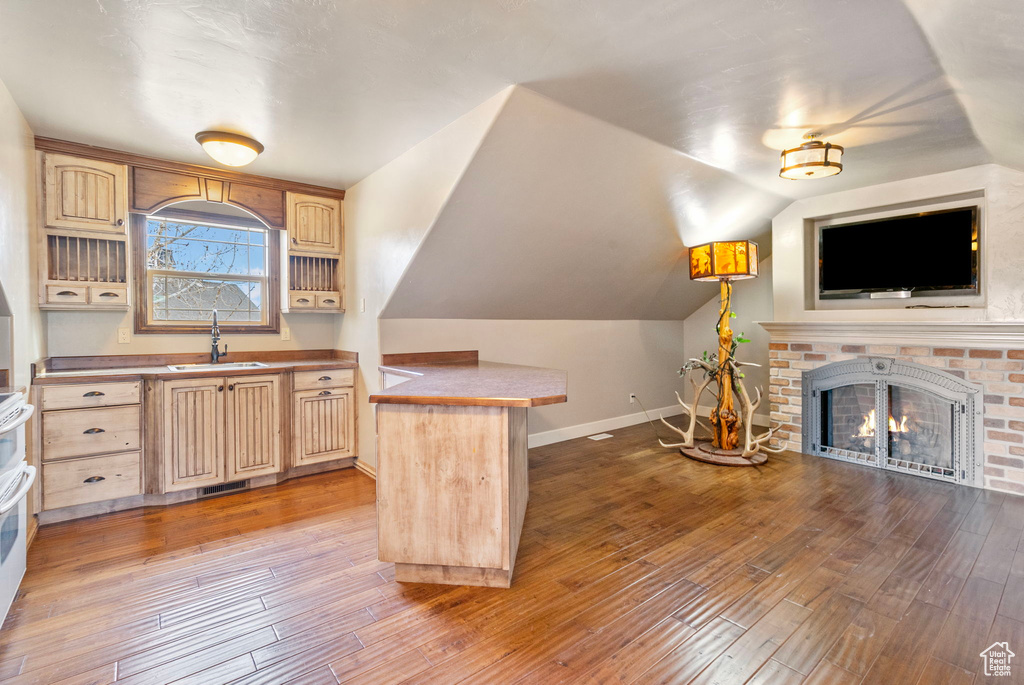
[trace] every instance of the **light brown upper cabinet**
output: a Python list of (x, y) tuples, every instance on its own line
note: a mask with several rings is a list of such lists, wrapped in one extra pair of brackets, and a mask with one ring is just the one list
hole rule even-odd
[(287, 211), (286, 222), (291, 252), (305, 252), (332, 255), (340, 255), (342, 251), (342, 238), (343, 222), (341, 201), (335, 198), (320, 197), (292, 192), (287, 192)]
[(44, 176), (44, 226), (51, 228), (123, 235), (127, 233), (127, 169), (125, 165), (46, 152), (43, 156)]
[(232, 481), (253, 476), (275, 473), (281, 470), (281, 406), (280, 399), (281, 385), (279, 376), (251, 376), (226, 379), (228, 386), (225, 392), (226, 404), (226, 452), (227, 481)]

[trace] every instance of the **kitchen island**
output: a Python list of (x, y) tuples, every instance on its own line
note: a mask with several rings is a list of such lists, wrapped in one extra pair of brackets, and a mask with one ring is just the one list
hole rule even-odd
[(370, 396), (370, 402), (377, 404), (378, 456), (377, 473), (378, 559), (395, 563), (398, 581), (500, 587), (510, 586), (528, 498), (527, 453), (527, 408), (566, 402), (566, 372), (557, 370), (480, 361), (474, 351), (393, 355), (384, 355), (381, 371), (385, 378), (405, 380)]

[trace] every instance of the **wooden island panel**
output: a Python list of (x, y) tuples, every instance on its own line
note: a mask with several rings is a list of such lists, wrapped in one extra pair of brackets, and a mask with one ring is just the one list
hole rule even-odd
[[(497, 587), (510, 587), (529, 496), (527, 469), (527, 408), (540, 399), (565, 398), (565, 372), (483, 362), (409, 359), (414, 366), (391, 364), (380, 368), (387, 373), (405, 373), (422, 380), (403, 383), (402, 393), (384, 391), (370, 397), (377, 404), (378, 454), (378, 558), (395, 564), (395, 576), (398, 581)], [(516, 392), (491, 393), (502, 385)], [(425, 395), (405, 390), (415, 384)]]

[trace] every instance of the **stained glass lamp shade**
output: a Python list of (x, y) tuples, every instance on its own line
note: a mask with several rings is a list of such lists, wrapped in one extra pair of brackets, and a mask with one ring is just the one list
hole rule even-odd
[(755, 278), (758, 274), (758, 245), (751, 241), (717, 241), (689, 248), (690, 279), (699, 281), (736, 280)]

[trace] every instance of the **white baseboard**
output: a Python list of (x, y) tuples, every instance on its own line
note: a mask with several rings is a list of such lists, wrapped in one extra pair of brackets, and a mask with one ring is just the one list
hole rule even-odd
[(537, 433), (529, 435), (528, 444), (530, 448), (537, 447), (613, 430), (646, 422), (649, 414), (650, 419), (657, 421), (659, 417), (665, 417), (679, 415), (682, 411), (682, 407), (678, 404), (670, 406), (648, 410), (647, 416), (642, 412), (604, 419), (600, 420)]
[[(646, 415), (642, 412), (605, 419), (532, 434), (528, 438), (528, 444), (529, 448), (539, 447), (559, 442), (644, 423), (650, 419), (656, 421), (661, 417), (677, 416), (683, 413), (682, 407), (678, 404), (650, 410)], [(769, 426), (769, 414), (755, 414), (754, 418), (758, 425)], [(713, 407), (698, 407), (698, 414), (703, 417), (709, 414)]]
[(370, 465), (362, 460), (357, 458), (355, 462), (355, 468), (361, 471), (370, 477), (376, 480), (376, 472), (375, 467)]

